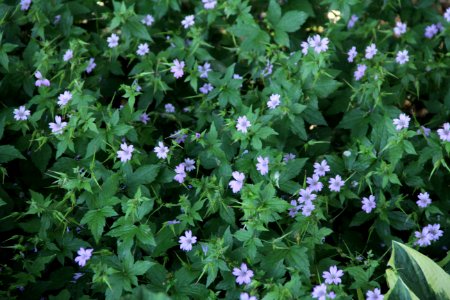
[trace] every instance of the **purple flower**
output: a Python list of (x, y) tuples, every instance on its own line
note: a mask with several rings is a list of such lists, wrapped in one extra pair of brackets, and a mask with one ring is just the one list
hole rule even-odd
[(436, 24), (433, 24), (426, 27), (425, 30), (424, 36), (429, 39), (433, 38), (437, 33), (438, 35), (439, 29)]
[(356, 47), (354, 46), (348, 51), (347, 56), (348, 54), (348, 62), (350, 62), (350, 63), (354, 61), (354, 59), (357, 55)]
[(154, 148), (154, 152), (155, 152), (158, 158), (162, 159), (166, 159), (168, 155), (169, 151), (169, 148), (164, 145), (163, 142), (160, 141), (158, 144), (158, 146)]
[(180, 61), (177, 59), (176, 58), (173, 62), (173, 64), (175, 65), (171, 66), (171, 71), (174, 75), (174, 77), (178, 79), (184, 75), (184, 73), (183, 69), (185, 65), (185, 63), (184, 61)]
[(319, 53), (324, 52), (328, 50), (328, 46), (329, 40), (328, 38), (322, 38), (318, 35), (314, 35), (312, 38), (308, 38), (308, 42), (310, 47), (314, 48), (315, 53)]
[(302, 48), (301, 52), (305, 55), (309, 54), (308, 53), (309, 46), (310, 46), (308, 42), (307, 41), (303, 41), (301, 44), (301, 48)]
[(148, 14), (148, 15), (145, 16), (141, 21), (141, 22), (147, 26), (151, 26), (154, 22), (154, 20), (153, 16)]
[(341, 188), (345, 184), (343, 180), (342, 180), (340, 175), (336, 175), (336, 177), (329, 180), (329, 189), (332, 191), (339, 192)]
[(65, 91), (64, 93), (59, 95), (58, 97), (58, 101), (57, 103), (60, 107), (64, 106), (72, 99), (72, 95), (69, 91)]
[(315, 206), (311, 201), (307, 201), (303, 204), (302, 209), (302, 215), (306, 216), (310, 216), (312, 212), (315, 208)]
[(43, 77), (40, 71), (36, 71), (34, 75), (35, 75), (36, 79), (35, 86), (40, 87), (41, 85), (46, 86), (50, 86), (50, 81), (48, 79), (44, 78)]
[(309, 187), (305, 189), (301, 189), (299, 193), (300, 195), (299, 199), (298, 197), (298, 202), (300, 203), (304, 203), (309, 201), (310, 202), (316, 199), (317, 195), (313, 194), (311, 189)]
[(299, 206), (296, 200), (291, 200), (290, 205), (291, 203), (291, 208), (289, 208), (289, 216), (293, 218), (298, 214), (298, 212), (302, 207), (300, 204)]
[(144, 112), (144, 113), (141, 114), (139, 118), (142, 123), (147, 124), (150, 119), (149, 115), (148, 114)]
[(91, 73), (96, 66), (96, 64), (94, 58), (90, 58), (88, 66), (87, 66), (85, 71), (89, 74), (90, 73)]
[(61, 19), (61, 15), (57, 15), (54, 17), (53, 24), (55, 25), (59, 23)]
[(167, 221), (168, 226), (169, 225), (173, 225), (181, 223), (180, 221), (175, 219), (176, 220), (173, 220)]
[(200, 73), (200, 78), (206, 78), (208, 77), (208, 73), (212, 70), (209, 63), (207, 62), (205, 62), (203, 66), (198, 66), (198, 70)]
[(21, 0), (20, 3), (22, 12), (23, 11), (24, 11), (28, 10), (30, 6), (32, 1), (30, 0)]
[(368, 46), (365, 50), (365, 58), (370, 60), (371, 59), (372, 59), (377, 52), (378, 51), (375, 44), (373, 42), (372, 44)]
[(94, 249), (88, 249), (80, 248), (77, 252), (78, 256), (75, 258), (75, 262), (77, 262), (81, 268), (85, 266), (87, 261), (91, 258), (93, 250)]
[(183, 183), (187, 175), (185, 171), (185, 165), (184, 163), (180, 163), (179, 165), (175, 167), (175, 171), (176, 175), (174, 176), (174, 180), (180, 183)]
[(166, 104), (165, 105), (165, 109), (166, 113), (174, 113), (175, 111), (175, 107), (170, 103)]
[(55, 123), (49, 123), (49, 128), (51, 129), (52, 133), (57, 134), (61, 134), (63, 130), (67, 125), (69, 123), (65, 122), (61, 122), (62, 120), (61, 116), (57, 116), (59, 115), (55, 116)]
[(195, 161), (193, 159), (187, 158), (186, 158), (184, 162), (185, 167), (186, 171), (190, 172), (191, 171), (195, 170), (196, 166), (195, 168)]
[(368, 197), (364, 197), (362, 200), (362, 210), (363, 210), (367, 213), (369, 213), (376, 207), (375, 196), (371, 195), (367, 198)]
[(400, 64), (400, 65), (404, 64), (409, 61), (408, 50), (405, 50), (397, 52), (396, 58), (396, 62)]
[(273, 70), (273, 65), (268, 59), (265, 67), (265, 68), (262, 73), (263, 76), (265, 77), (272, 74)]
[(323, 283), (320, 285), (315, 286), (312, 293), (312, 297), (319, 300), (326, 300), (327, 296), (327, 286)]
[(366, 300), (383, 300), (384, 298), (384, 297), (381, 293), (380, 289), (378, 288), (376, 288), (372, 291), (367, 291), (366, 296)]
[(236, 282), (241, 285), (245, 283), (245, 284), (249, 284), (251, 281), (251, 279), (254, 275), (253, 271), (248, 269), (246, 264), (244, 263), (242, 263), (240, 268), (235, 267), (233, 270), (232, 274), (235, 276), (236, 276)]
[(74, 283), (85, 274), (81, 273), (77, 273), (79, 272), (75, 273), (74, 274), (72, 278), (72, 281), (70, 282)]
[[(255, 296), (251, 296), (247, 293), (241, 293), (240, 295), (240, 299), (238, 300), (258, 300)], [(204, 1), (206, 0), (202, 0)]]
[(194, 25), (195, 21), (193, 20), (195, 19), (194, 15), (189, 15), (184, 18), (184, 19), (181, 23), (185, 29), (186, 29)]
[(396, 37), (400, 37), (402, 34), (406, 33), (407, 27), (406, 23), (398, 22), (396, 22), (396, 25), (393, 30)]
[(418, 196), (419, 201), (418, 199), (416, 202), (418, 206), (424, 208), (431, 204), (432, 200), (430, 198), (428, 193), (426, 192), (422, 193), (421, 192)]
[(170, 136), (170, 138), (176, 139), (175, 140), (175, 142), (178, 143), (184, 143), (185, 139), (187, 138), (187, 134), (185, 134), (181, 131), (183, 130), (179, 130), (177, 131)]
[(424, 229), (425, 231), (426, 229), (431, 236), (431, 241), (436, 241), (443, 235), (443, 231), (441, 230), (440, 229), (440, 224), (428, 224)]
[(181, 249), (185, 251), (189, 251), (192, 250), (192, 245), (196, 243), (197, 242), (197, 238), (196, 236), (192, 236), (192, 231), (190, 230), (186, 231), (185, 230), (184, 236), (182, 236), (179, 238), (180, 248)]
[(356, 22), (357, 22), (359, 18), (358, 16), (353, 14), (349, 20), (347, 26), (348, 29), (350, 29), (354, 27)]
[(242, 116), (238, 117), (238, 118), (236, 126), (238, 132), (239, 131), (243, 133), (247, 133), (247, 128), (251, 126), (251, 124), (249, 120), (248, 120), (246, 116)]
[(363, 64), (358, 64), (357, 67), (357, 69), (354, 73), (355, 80), (359, 81), (364, 75), (367, 68), (367, 66)]
[(244, 173), (238, 172), (239, 171), (235, 171), (231, 173), (234, 179), (229, 182), (229, 185), (233, 192), (234, 193), (235, 193), (239, 192), (242, 188), (245, 177)]
[(403, 129), (403, 128), (407, 129), (409, 125), (410, 119), (410, 117), (403, 113), (401, 114), (400, 114), (398, 119), (394, 119), (393, 122), (393, 123), (396, 127), (396, 130), (399, 131)]
[(120, 147), (122, 149), (117, 152), (118, 159), (119, 157), (121, 161), (122, 162), (126, 162), (130, 160), (131, 160), (132, 154), (134, 150), (134, 146), (132, 145), (128, 146), (125, 142), (123, 143), (122, 143)]
[(107, 38), (108, 46), (110, 48), (114, 48), (118, 46), (119, 38), (119, 36), (113, 33), (110, 37)]
[(143, 56), (148, 53), (149, 53), (149, 47), (147, 43), (143, 43), (145, 44), (139, 44), (138, 46), (138, 50), (136, 52), (138, 55)]
[(216, 6), (217, 2), (216, 0), (202, 0), (202, 2), (204, 6), (205, 9), (210, 10), (208, 9), (212, 9)]
[(209, 83), (205, 83), (202, 87), (199, 88), (201, 89), (199, 89), (201, 93), (206, 94), (207, 94), (215, 88)]
[(423, 227), (422, 232), (417, 231), (415, 232), (415, 236), (417, 239), (418, 240), (414, 243), (422, 247), (427, 246), (431, 244), (431, 241), (433, 237), (425, 227), (424, 229)]
[(418, 135), (419, 134), (422, 134), (422, 130), (423, 130), (423, 134), (428, 137), (430, 134), (431, 133), (431, 129), (424, 126), (421, 126), (420, 129), (417, 130)]
[(257, 170), (259, 171), (261, 175), (264, 175), (268, 173), (269, 167), (268, 169), (269, 161), (269, 157), (264, 157), (260, 156), (256, 158), (258, 162), (256, 165)]
[(14, 109), (13, 113), (14, 115), (14, 119), (18, 121), (23, 120), (27, 120), (31, 113), (29, 109), (28, 111), (25, 106), (21, 106), (17, 109)]
[(319, 176), (325, 176), (328, 171), (329, 173), (330, 169), (329, 165), (328, 165), (326, 160), (322, 160), (322, 162), (318, 163), (314, 163), (314, 174), (318, 175)]
[(270, 100), (267, 102), (267, 106), (271, 109), (275, 109), (280, 103), (280, 95), (278, 94), (273, 94), (270, 96)]
[(309, 186), (309, 189), (311, 189), (311, 191), (320, 192), (323, 188), (323, 184), (319, 181), (320, 179), (319, 175), (315, 174), (314, 173), (312, 177), (308, 177), (306, 181)]
[(288, 154), (284, 154), (283, 159), (283, 160), (286, 164), (287, 162), (296, 158), (296, 155), (292, 153), (286, 153)]
[(447, 122), (443, 124), (442, 128), (438, 129), (437, 132), (439, 136), (440, 139), (445, 142), (450, 142), (450, 123)]
[(73, 51), (70, 49), (68, 49), (65, 53), (63, 57), (63, 60), (66, 62), (73, 58)]
[(444, 14), (445, 15), (443, 15), (447, 22), (450, 22), (450, 7), (448, 7)]
[(343, 275), (343, 271), (337, 269), (337, 266), (331, 266), (329, 270), (330, 271), (324, 271), (322, 276), (325, 280), (325, 283), (328, 284), (333, 284), (337, 285), (341, 283), (342, 281), (340, 277), (344, 276)]

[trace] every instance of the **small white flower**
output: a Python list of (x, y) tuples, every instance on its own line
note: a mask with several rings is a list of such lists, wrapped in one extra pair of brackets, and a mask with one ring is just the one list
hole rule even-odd
[(194, 15), (189, 15), (184, 18), (184, 19), (181, 23), (185, 29), (186, 29), (194, 25), (195, 21), (193, 20), (195, 19)]

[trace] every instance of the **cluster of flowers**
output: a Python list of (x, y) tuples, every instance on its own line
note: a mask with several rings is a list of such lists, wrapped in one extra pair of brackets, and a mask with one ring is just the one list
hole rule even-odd
[(439, 240), (439, 238), (443, 235), (443, 231), (441, 230), (440, 229), (440, 224), (429, 224), (422, 229), (422, 231), (417, 231), (415, 232), (415, 236), (418, 240), (414, 242), (421, 247), (423, 247), (431, 245), (431, 242)]
[[(405, 114), (403, 113), (398, 116), (400, 117), (393, 120), (393, 124), (394, 124), (397, 131), (408, 128), (411, 118)], [(448, 122), (447, 122), (442, 125), (442, 128), (441, 128), (436, 131), (438, 134), (440, 139), (445, 142), (450, 142), (450, 123)], [(422, 128), (426, 136), (429, 136), (431, 129), (422, 126)], [(420, 129), (417, 133), (421, 133)]]

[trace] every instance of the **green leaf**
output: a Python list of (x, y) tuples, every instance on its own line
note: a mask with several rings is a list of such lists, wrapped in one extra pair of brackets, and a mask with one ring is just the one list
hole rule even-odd
[(150, 41), (152, 40), (149, 34), (145, 25), (140, 22), (136, 20), (128, 20), (124, 25), (122, 29), (128, 32), (133, 36), (139, 39)]
[(386, 294), (384, 298), (384, 299), (389, 300), (395, 300), (399, 299), (406, 300), (419, 300), (419, 298), (414, 294), (397, 274), (393, 271), (387, 268), (386, 273), (387, 279), (390, 290)]
[(95, 210), (91, 210), (86, 213), (81, 220), (80, 224), (87, 224), (93, 235), (98, 244), (104, 229), (106, 216), (107, 217), (117, 216), (117, 214), (111, 206), (107, 206), (100, 209)]
[(276, 26), (279, 21), (281, 17), (281, 8), (279, 4), (274, 0), (271, 0), (268, 7), (267, 16), (268, 21), (273, 25), (271, 26)]
[(309, 267), (310, 266), (306, 248), (296, 245), (290, 248), (286, 256), (286, 259), (289, 265), (290, 265), (301, 272), (306, 276), (308, 277), (310, 276), (310, 272)]
[(3, 163), (8, 162), (15, 159), (25, 159), (25, 158), (14, 146), (10, 145), (3, 145), (5, 146), (0, 146), (0, 163)]
[(315, 84), (313, 88), (314, 91), (319, 98), (325, 98), (327, 97), (339, 88), (342, 84), (342, 83), (336, 80), (329, 78), (320, 78)]
[(139, 168), (133, 173), (128, 177), (127, 184), (131, 187), (133, 187), (133, 189), (138, 187), (138, 185), (152, 183), (155, 179), (159, 171), (160, 167), (160, 165), (147, 165)]
[(280, 21), (276, 26), (276, 29), (287, 32), (293, 32), (299, 29), (304, 23), (308, 17), (309, 16), (305, 13), (300, 11), (290, 11), (283, 15), (283, 16)]
[(133, 274), (137, 276), (142, 275), (155, 264), (155, 263), (147, 261), (138, 261), (133, 265), (132, 270)]

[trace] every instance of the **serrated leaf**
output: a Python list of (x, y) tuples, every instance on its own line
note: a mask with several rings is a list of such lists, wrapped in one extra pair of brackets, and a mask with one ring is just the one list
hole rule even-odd
[(283, 15), (281, 19), (276, 26), (276, 29), (279, 30), (287, 32), (293, 32), (298, 30), (305, 22), (308, 17), (309, 16), (305, 13), (300, 11), (290, 11)]
[(0, 146), (0, 163), (3, 163), (11, 161), (15, 159), (25, 159), (25, 158), (14, 146), (10, 145), (3, 145), (5, 146)]

